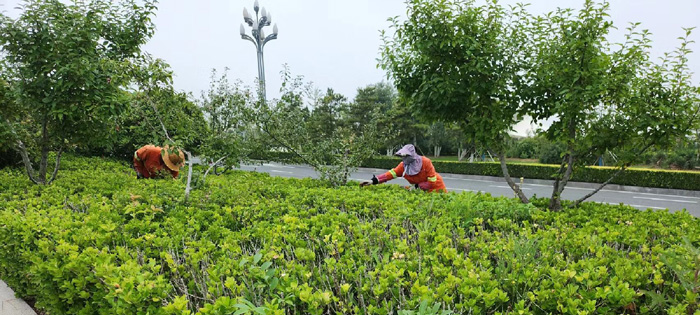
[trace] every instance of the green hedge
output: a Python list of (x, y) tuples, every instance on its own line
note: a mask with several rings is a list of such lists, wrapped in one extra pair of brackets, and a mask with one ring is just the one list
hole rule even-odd
[[(692, 190), (700, 190), (700, 172), (639, 169), (628, 169), (616, 177), (610, 184), (662, 188)], [(488, 162), (478, 162), (474, 163), (447, 161), (432, 161), (438, 173), (492, 176), (503, 177), (500, 163)], [(513, 178), (523, 177), (529, 179), (550, 179), (558, 170), (560, 166), (537, 164), (524, 164), (515, 163), (507, 165), (509, 172)], [(609, 179), (617, 170), (610, 167), (586, 167), (576, 169), (572, 177), (571, 181), (595, 183), (602, 183)], [(374, 158), (364, 163), (364, 167), (387, 169), (397, 166), (400, 160), (395, 158)]]
[(211, 176), (206, 186), (193, 191), (188, 203), (183, 202), (184, 180), (136, 180), (133, 171), (125, 164), (97, 158), (74, 158), (68, 155), (56, 181), (50, 187), (32, 185), (20, 168), (0, 168), (0, 276), (19, 296), (36, 299), (36, 306), (53, 314), (171, 314), (175, 315), (272, 314), (450, 314), (446, 312), (426, 312), (426, 308), (462, 314), (692, 314), (700, 307), (699, 286), (695, 276), (700, 268), (700, 221), (686, 212), (638, 211), (630, 207), (584, 203), (581, 208), (555, 212), (539, 210), (548, 202), (542, 198), (525, 205), (514, 199), (471, 193), (430, 194), (389, 185), (360, 188), (357, 184), (332, 189), (325, 181), (277, 178), (264, 174), (235, 171), (223, 176)]

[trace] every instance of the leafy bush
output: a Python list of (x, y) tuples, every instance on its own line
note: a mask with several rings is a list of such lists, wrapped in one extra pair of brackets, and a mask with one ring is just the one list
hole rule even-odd
[(562, 154), (566, 149), (565, 144), (559, 143), (554, 143), (548, 142), (543, 145), (540, 152), (539, 159), (540, 163), (547, 164), (556, 164), (558, 165), (562, 163)]
[(682, 145), (667, 151), (650, 151), (645, 153), (642, 157), (643, 163), (658, 167), (689, 170), (693, 169), (700, 164), (698, 160), (698, 149), (688, 145)]
[(694, 169), (698, 163), (697, 156), (697, 150), (690, 148), (685, 148), (683, 149), (677, 149), (672, 151), (666, 152), (661, 160), (661, 165), (666, 168), (683, 169)]
[(525, 159), (540, 158), (543, 147), (545, 147), (550, 144), (542, 136), (537, 138), (525, 138), (517, 141), (511, 146), (507, 153), (508, 158), (509, 157)]
[[(674, 189), (700, 190), (700, 172), (659, 170), (641, 169), (627, 169), (615, 178), (611, 183), (613, 184)], [(472, 163), (448, 161), (432, 161), (438, 173), (445, 173), (502, 177), (502, 172), (499, 163), (487, 162)], [(522, 177), (533, 179), (551, 179), (560, 166), (539, 164), (518, 164), (508, 164), (510, 175), (515, 178)], [(577, 169), (573, 174), (571, 181), (595, 183), (603, 183), (615, 173), (616, 169), (612, 167), (587, 167)], [(393, 158), (374, 158), (365, 163), (364, 167), (387, 169), (395, 167), (401, 160)]]
[(333, 188), (323, 181), (273, 178), (265, 174), (238, 172), (212, 178), (204, 188), (192, 192), (189, 205), (182, 203), (182, 180), (136, 180), (127, 165), (98, 158), (67, 158), (59, 178), (50, 186), (32, 185), (19, 168), (0, 169), (0, 275), (20, 296), (36, 298), (37, 305), (52, 314), (211, 314), (256, 313), (291, 314), (361, 313), (444, 314), (513, 312), (523, 314), (562, 313), (693, 313), (698, 308), (698, 282), (691, 276), (699, 270), (700, 222), (687, 213), (641, 212), (629, 207), (585, 203), (580, 209), (546, 213), (535, 206), (547, 204), (547, 200), (534, 200), (534, 205), (524, 205), (514, 200), (473, 193), (426, 194), (388, 185), (360, 188), (355, 185)]

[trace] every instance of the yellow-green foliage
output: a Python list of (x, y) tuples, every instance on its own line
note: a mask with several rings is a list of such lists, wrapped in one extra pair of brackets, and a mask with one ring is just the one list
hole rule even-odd
[(290, 314), (364, 313), (385, 314), (401, 310), (403, 314), (491, 313), (508, 312), (527, 314), (561, 313), (578, 314), (637, 312), (683, 314), (697, 310), (699, 285), (695, 276), (699, 267), (700, 222), (686, 213), (641, 212), (629, 207), (585, 204), (581, 208), (553, 214), (513, 200), (472, 193), (428, 194), (387, 186), (331, 188), (321, 181), (273, 178), (263, 174), (233, 172), (223, 177), (209, 176), (207, 185), (193, 192), (190, 204), (182, 204), (183, 180), (137, 180), (130, 167), (110, 160), (67, 157), (59, 178), (49, 188), (30, 184), (20, 169), (0, 169), (0, 275), (20, 296), (36, 298), (37, 306), (56, 314), (232, 314), (236, 312)]

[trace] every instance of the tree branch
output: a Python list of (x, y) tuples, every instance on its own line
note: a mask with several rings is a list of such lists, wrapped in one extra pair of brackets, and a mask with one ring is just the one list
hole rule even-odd
[(226, 158), (227, 158), (227, 155), (225, 155), (212, 164), (206, 171), (203, 176), (202, 182), (204, 183), (208, 174), (213, 168), (213, 167)]
[(574, 204), (570, 205), (569, 208), (573, 208), (578, 207), (578, 205), (595, 194), (601, 190), (607, 185), (615, 178), (624, 171), (626, 170), (627, 166), (628, 165), (624, 165), (616, 172), (612, 176), (593, 191), (589, 193), (583, 197), (574, 202)]
[(508, 184), (513, 191), (517, 194), (520, 199), (522, 203), (529, 203), (527, 196), (522, 192), (521, 188), (516, 185), (510, 176), (507, 167), (505, 156), (505, 152), (499, 150), (498, 155), (500, 162), (502, 171), (505, 179)]
[(313, 163), (307, 159), (290, 146), (288, 145), (284, 142), (280, 140), (273, 134), (267, 129), (265, 125), (262, 125), (262, 130), (275, 141), (300, 158), (303, 162), (316, 168), (318, 167), (318, 163)]
[(28, 176), (31, 181), (36, 184), (40, 184), (36, 179), (34, 176), (34, 170), (31, 162), (28, 156), (28, 154), (26, 148), (24, 144), (21, 140), (17, 140), (17, 150), (21, 157), (26, 169)]
[(562, 193), (570, 178), (572, 174), (573, 170), (573, 163), (574, 161), (573, 154), (569, 154), (568, 158), (568, 162), (567, 169), (560, 184), (559, 190), (559, 194), (561, 194)]
[[(601, 190), (619, 175), (627, 169), (629, 163), (625, 163), (619, 170), (614, 173), (611, 177), (590, 193), (579, 199), (573, 204), (568, 207), (570, 208), (575, 208), (581, 203), (589, 198)], [(635, 156), (639, 156), (642, 154), (652, 146), (654, 142), (650, 142), (641, 150)]]
[(63, 147), (60, 147), (57, 153), (55, 164), (55, 167), (50, 178), (47, 183), (47, 184), (51, 184), (54, 180), (55, 179), (59, 169), (61, 157), (63, 152)]
[(185, 194), (185, 202), (188, 202), (190, 191), (191, 193), (191, 180), (192, 176), (193, 168), (192, 156), (190, 152), (183, 149), (182, 150), (187, 154), (188, 166), (188, 172), (186, 185)]
[(557, 205), (560, 205), (560, 201), (558, 201), (560, 193), (559, 188), (560, 182), (562, 178), (562, 175), (565, 171), (565, 164), (569, 154), (562, 159), (559, 171), (556, 174), (553, 186), (552, 197), (551, 195), (549, 209), (552, 210), (558, 211)]

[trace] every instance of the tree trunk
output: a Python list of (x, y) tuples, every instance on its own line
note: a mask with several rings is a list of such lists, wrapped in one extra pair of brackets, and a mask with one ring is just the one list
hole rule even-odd
[(393, 147), (388, 147), (386, 150), (386, 156), (390, 156), (389, 157), (393, 155)]
[(504, 152), (499, 152), (498, 157), (500, 161), (502, 171), (505, 179), (508, 184), (515, 193), (518, 196), (522, 203), (529, 203), (527, 196), (522, 192), (521, 188), (517, 186), (510, 176), (508, 171)]
[(571, 177), (573, 170), (573, 154), (569, 155), (567, 169), (562, 180), (561, 184), (559, 188), (559, 193), (562, 193), (568, 183), (568, 182)]
[(460, 149), (460, 153), (458, 155), (458, 161), (462, 161), (465, 158), (468, 151), (467, 149)]
[(61, 146), (57, 152), (54, 170), (53, 171), (51, 176), (47, 184), (51, 184), (55, 179), (59, 169), (63, 149)]
[(29, 159), (28, 154), (26, 148), (24, 144), (21, 140), (17, 140), (17, 150), (20, 155), (25, 166), (26, 171), (29, 178), (32, 182), (36, 184), (40, 184), (37, 180), (34, 175), (34, 171), (31, 160)]
[(41, 157), (38, 174), (37, 179), (41, 184), (46, 184), (46, 176), (48, 164), (48, 159), (49, 151), (48, 147), (43, 147), (41, 153)]
[(557, 174), (553, 187), (553, 192), (550, 201), (549, 209), (553, 211), (559, 211), (562, 209), (561, 202), (561, 195), (571, 176), (573, 171), (573, 156), (571, 153), (567, 153), (563, 160), (559, 171)]
[[(560, 169), (556, 177), (552, 197), (550, 201), (550, 210), (555, 211), (559, 211), (562, 209), (561, 202), (561, 195), (573, 171), (574, 149), (573, 141), (575, 141), (576, 131), (575, 125), (576, 115), (569, 121), (568, 129), (570, 140), (567, 145), (568, 152), (563, 159)], [(567, 165), (565, 171), (564, 169), (565, 165)]]
[(566, 155), (562, 160), (559, 171), (557, 173), (554, 181), (552, 195), (550, 199), (549, 209), (553, 211), (558, 211), (561, 209), (560, 194), (559, 186), (565, 170), (566, 161), (568, 160)]

